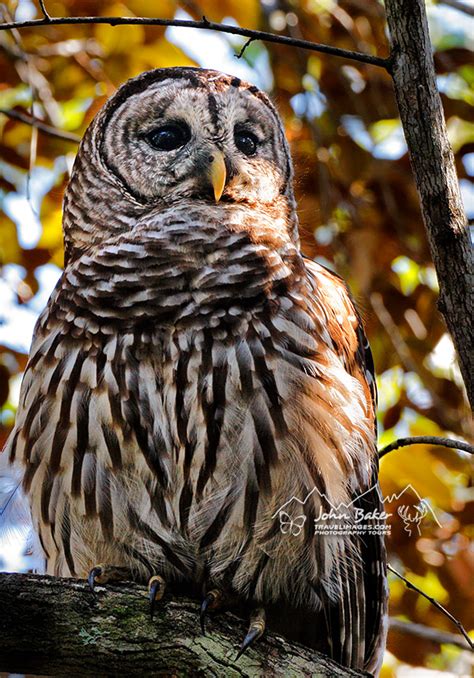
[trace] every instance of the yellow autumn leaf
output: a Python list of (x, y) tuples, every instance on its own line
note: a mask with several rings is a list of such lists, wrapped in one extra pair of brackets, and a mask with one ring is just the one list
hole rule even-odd
[[(132, 25), (112, 26), (105, 24), (95, 25), (95, 36), (101, 47), (105, 55), (128, 53), (134, 48), (141, 47), (144, 41), (144, 27), (140, 25)], [(131, 16), (132, 14), (123, 4), (117, 3), (111, 6), (109, 13), (114, 16)]]
[(176, 10), (177, 4), (174, 0), (161, 0), (157, 2), (150, 3), (150, 0), (127, 0), (126, 5), (128, 10), (136, 16), (143, 17), (172, 18), (174, 15)]
[(152, 44), (143, 46), (137, 54), (133, 64), (138, 73), (144, 70), (161, 67), (186, 66), (195, 66), (196, 62), (191, 59), (178, 47), (162, 37), (157, 40)]
[(30, 145), (32, 131), (29, 125), (20, 123), (16, 123), (7, 130), (3, 132), (2, 140), (5, 145), (16, 149), (20, 152), (23, 150), (29, 153), (29, 143)]
[(381, 460), (380, 469), (380, 480), (383, 494), (387, 495), (396, 490), (400, 490), (410, 484), (422, 499), (425, 498), (433, 501), (441, 510), (451, 510), (452, 498), (451, 490), (448, 484), (440, 478), (437, 471), (438, 467), (433, 463), (434, 459), (430, 451), (430, 446), (424, 445), (418, 445), (399, 449), (390, 453)]
[(64, 251), (62, 245), (61, 247), (55, 250), (51, 259), (51, 263), (54, 264), (60, 268), (64, 268)]
[(55, 250), (62, 247), (63, 242), (62, 229), (62, 211), (61, 207), (54, 207), (50, 204), (48, 204), (42, 208), (42, 214), (44, 211), (44, 216), (41, 217), (42, 227), (42, 233), (38, 245), (39, 248), (51, 250)]
[(57, 99), (60, 101), (62, 90), (66, 90), (68, 95), (73, 87), (74, 89), (74, 96), (79, 97), (92, 96), (94, 93), (94, 83), (87, 81), (84, 82), (84, 71), (76, 63), (72, 62), (65, 65), (55, 73), (55, 80), (57, 95)]
[(380, 678), (393, 678), (396, 676), (395, 672), (389, 667), (383, 666), (382, 667), (380, 674)]
[(394, 606), (398, 605), (406, 591), (406, 586), (403, 581), (395, 576), (389, 576), (390, 599)]
[(323, 68), (323, 63), (321, 58), (311, 55), (308, 59), (307, 72), (317, 80), (318, 82), (321, 77)]
[(0, 211), (0, 265), (7, 263), (19, 263), (21, 255), (20, 247), (18, 243), (16, 226), (12, 220), (4, 213)]
[(213, 0), (203, 0), (199, 6), (202, 12), (208, 19), (219, 22), (226, 18), (231, 17), (236, 20), (240, 26), (247, 28), (255, 29), (259, 27), (259, 22), (261, 10), (260, 3), (256, 0), (224, 0), (218, 3)]
[[(407, 575), (407, 579), (420, 589), (427, 595), (435, 599), (442, 604), (448, 603), (449, 598), (449, 594), (442, 584), (436, 572), (430, 570), (423, 576), (411, 572)], [(420, 596), (417, 602), (417, 606), (421, 604), (421, 608), (428, 608), (431, 603), (424, 598)]]

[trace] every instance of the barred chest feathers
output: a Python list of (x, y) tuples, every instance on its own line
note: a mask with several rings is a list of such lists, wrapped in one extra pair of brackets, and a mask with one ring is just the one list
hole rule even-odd
[[(330, 585), (332, 557), (339, 547), (335, 539), (318, 561), (316, 548), (308, 559), (304, 534), (299, 541), (283, 540), (275, 529), (275, 512), (293, 496), (304, 498), (315, 486), (333, 502), (347, 501), (351, 493), (350, 478), (368, 486), (373, 449), (368, 403), (359, 381), (349, 374), (327, 328), (342, 309), (328, 308), (324, 298), (324, 274), (312, 263), (312, 275), (294, 245), (263, 226), (253, 243), (238, 211), (225, 230), (211, 216), (187, 211), (195, 227), (183, 226), (176, 211), (168, 221), (162, 214), (157, 225), (137, 226), (140, 238), (123, 236), (104, 245), (100, 253), (86, 254), (68, 266), (39, 323), (22, 391), (22, 413), (11, 453), (26, 464), (25, 486), (34, 498), (33, 508), (51, 573), (84, 576), (95, 561), (124, 559), (116, 542), (127, 544), (134, 567), (143, 568), (145, 559), (174, 579), (210, 569), (213, 580), (225, 579), (232, 568), (232, 585), (240, 592), (271, 600), (283, 594), (308, 599), (308, 588), (291, 583), (292, 563), (301, 558), (313, 579), (316, 574)], [(255, 581), (254, 572), (271, 553), (265, 575)], [(313, 495), (310, 514), (318, 514), (320, 505), (319, 494)]]

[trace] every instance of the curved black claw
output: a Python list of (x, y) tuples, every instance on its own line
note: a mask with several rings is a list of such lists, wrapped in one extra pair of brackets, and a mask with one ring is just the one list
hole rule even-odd
[(151, 620), (153, 620), (155, 609), (155, 602), (161, 600), (165, 592), (166, 584), (162, 577), (158, 575), (151, 577), (148, 583), (149, 590), (150, 612), (150, 616)]
[(250, 621), (249, 628), (246, 636), (236, 657), (235, 662), (239, 659), (250, 646), (262, 636), (265, 630), (265, 613), (264, 609), (260, 608), (251, 616)]
[(94, 591), (96, 582), (97, 579), (101, 577), (103, 572), (101, 566), (96, 566), (91, 569), (88, 575), (87, 579), (91, 590)]
[(201, 604), (200, 611), (200, 622), (202, 634), (206, 636), (205, 627), (205, 622), (208, 610), (215, 608), (219, 603), (222, 597), (222, 593), (217, 589), (213, 589), (208, 593), (204, 599)]
[(102, 563), (92, 568), (89, 573), (87, 579), (91, 590), (94, 591), (97, 584), (102, 585), (106, 584), (109, 582), (117, 582), (126, 581), (129, 579), (133, 579), (133, 574), (128, 567), (107, 564)]
[(206, 635), (205, 628), (205, 623), (208, 607), (211, 601), (209, 595), (204, 598), (204, 599), (201, 604), (200, 611), (200, 622), (202, 635)]

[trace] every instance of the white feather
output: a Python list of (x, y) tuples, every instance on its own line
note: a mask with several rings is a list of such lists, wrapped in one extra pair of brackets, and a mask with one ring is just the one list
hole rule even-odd
[(44, 572), (44, 558), (32, 523), (30, 510), (28, 501), (21, 487), (22, 471), (16, 466), (9, 463), (8, 455), (5, 451), (0, 454), (0, 571), (29, 571)]

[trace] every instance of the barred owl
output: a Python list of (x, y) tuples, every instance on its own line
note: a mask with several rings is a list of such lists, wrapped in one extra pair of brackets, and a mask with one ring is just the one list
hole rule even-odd
[(251, 618), (242, 652), (269, 627), (327, 654), (346, 666), (377, 672), (385, 643), (386, 577), (383, 537), (375, 531), (315, 532), (319, 515), (336, 522), (332, 508), (344, 507), (346, 524), (356, 526), (356, 510), (367, 510), (369, 523), (380, 508), (375, 439), (375, 396), (372, 360), (357, 311), (341, 278), (301, 255), (292, 182), (292, 164), (281, 121), (266, 94), (237, 78), (191, 67), (149, 71), (125, 83), (100, 111), (83, 138), (64, 200), (65, 269), (36, 326), (29, 361), (22, 384), (17, 420), (5, 452), (22, 470), (22, 480), (50, 575), (88, 577), (92, 586), (122, 577), (149, 582), (152, 606), (165, 592), (185, 590), (202, 597), (201, 621), (210, 610), (236, 606)]

